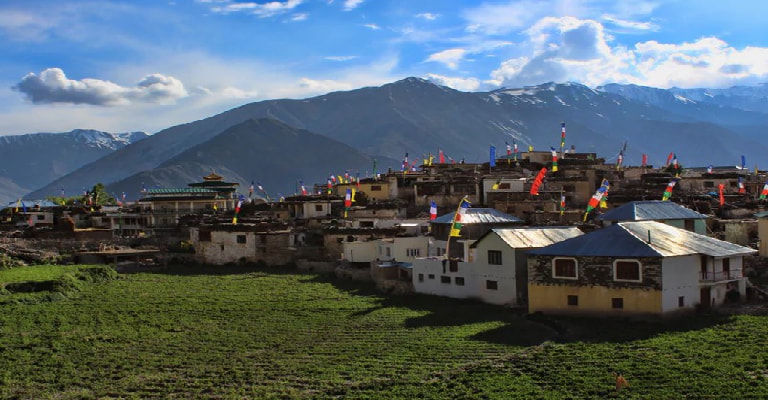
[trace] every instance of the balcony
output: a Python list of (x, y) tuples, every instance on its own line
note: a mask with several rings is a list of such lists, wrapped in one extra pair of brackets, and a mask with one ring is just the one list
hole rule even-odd
[(741, 279), (743, 277), (743, 273), (741, 269), (734, 269), (736, 270), (713, 272), (700, 272), (700, 282), (719, 282), (733, 280)]

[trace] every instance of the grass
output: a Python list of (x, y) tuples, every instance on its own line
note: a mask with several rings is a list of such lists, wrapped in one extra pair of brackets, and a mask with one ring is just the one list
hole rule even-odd
[(0, 398), (421, 398), (602, 398), (615, 396), (611, 371), (622, 370), (632, 386), (617, 396), (629, 398), (731, 398), (768, 397), (768, 358), (764, 354), (768, 317), (746, 315), (729, 317), (695, 316), (669, 321), (634, 321), (526, 316), (504, 308), (431, 296), (388, 297), (374, 292), (371, 287), (324, 276), (263, 269), (209, 267), (124, 275), (118, 280), (85, 286), (76, 297), (57, 302), (0, 305)]
[(35, 265), (33, 266), (28, 266), (0, 269), (0, 283), (29, 282), (37, 282), (57, 279), (67, 273), (72, 273), (84, 267), (81, 265)]

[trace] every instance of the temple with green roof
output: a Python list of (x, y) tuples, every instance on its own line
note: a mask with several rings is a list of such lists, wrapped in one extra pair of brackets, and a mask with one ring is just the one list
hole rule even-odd
[(147, 189), (142, 192), (143, 196), (139, 201), (145, 211), (149, 211), (149, 225), (154, 228), (166, 228), (175, 227), (180, 217), (184, 215), (195, 214), (202, 214), (226, 211), (234, 209), (237, 201), (238, 195), (237, 191), (238, 183), (224, 181), (224, 177), (211, 171), (211, 174), (203, 177), (201, 182), (189, 183), (187, 188), (159, 188)]

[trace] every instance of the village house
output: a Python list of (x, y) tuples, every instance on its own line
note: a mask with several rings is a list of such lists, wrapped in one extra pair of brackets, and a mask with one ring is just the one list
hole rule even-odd
[[(455, 218), (456, 211), (438, 217), (430, 222), (431, 231), (435, 239), (434, 252), (433, 256), (444, 256), (447, 247), (450, 251), (449, 258), (464, 258), (468, 253), (468, 246), (491, 229), (496, 228), (510, 227), (522, 224), (523, 220), (491, 208), (467, 208), (462, 218), (462, 226), (459, 237), (449, 237), (450, 231)], [(450, 240), (452, 246), (447, 246)]]
[(542, 247), (581, 235), (581, 231), (574, 227), (530, 227), (526, 228), (503, 228), (491, 229), (470, 246), (470, 258), (466, 261), (445, 260), (437, 257), (414, 259), (412, 268), (414, 292), (457, 298), (472, 298), (492, 304), (515, 305), (523, 305), (527, 303), (528, 266), (527, 261), (527, 254), (529, 250)]
[(618, 222), (631, 221), (655, 221), (660, 222), (683, 229), (704, 235), (707, 234), (707, 223), (708, 216), (695, 211), (671, 201), (651, 200), (643, 201), (632, 201), (610, 210), (601, 215), (597, 218), (605, 226)]
[(290, 229), (276, 225), (250, 224), (222, 224), (220, 225), (205, 225), (190, 227), (190, 241), (194, 250), (194, 258), (197, 262), (214, 265), (223, 265), (229, 263), (264, 263), (265, 265), (278, 266), (289, 264), (296, 260), (295, 249), (292, 245), (292, 233)]
[(743, 273), (744, 257), (756, 253), (753, 249), (723, 241), (655, 221), (617, 222), (607, 227), (530, 252), (528, 263), (528, 308), (530, 313), (537, 312), (572, 314), (633, 315), (651, 314), (657, 315), (722, 305), (729, 302), (737, 302), (744, 298), (747, 280)]

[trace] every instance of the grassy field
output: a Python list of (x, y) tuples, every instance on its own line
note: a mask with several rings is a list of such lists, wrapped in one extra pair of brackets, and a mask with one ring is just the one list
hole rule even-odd
[[(117, 281), (90, 284), (62, 301), (0, 305), (0, 398), (15, 398), (501, 398), (768, 398), (768, 358), (763, 347), (768, 341), (768, 317), (699, 315), (673, 321), (638, 321), (528, 316), (505, 308), (429, 296), (390, 297), (375, 293), (370, 287), (325, 276), (266, 269), (200, 267), (121, 275)], [(622, 370), (632, 387), (616, 395), (613, 388), (612, 370)]]

